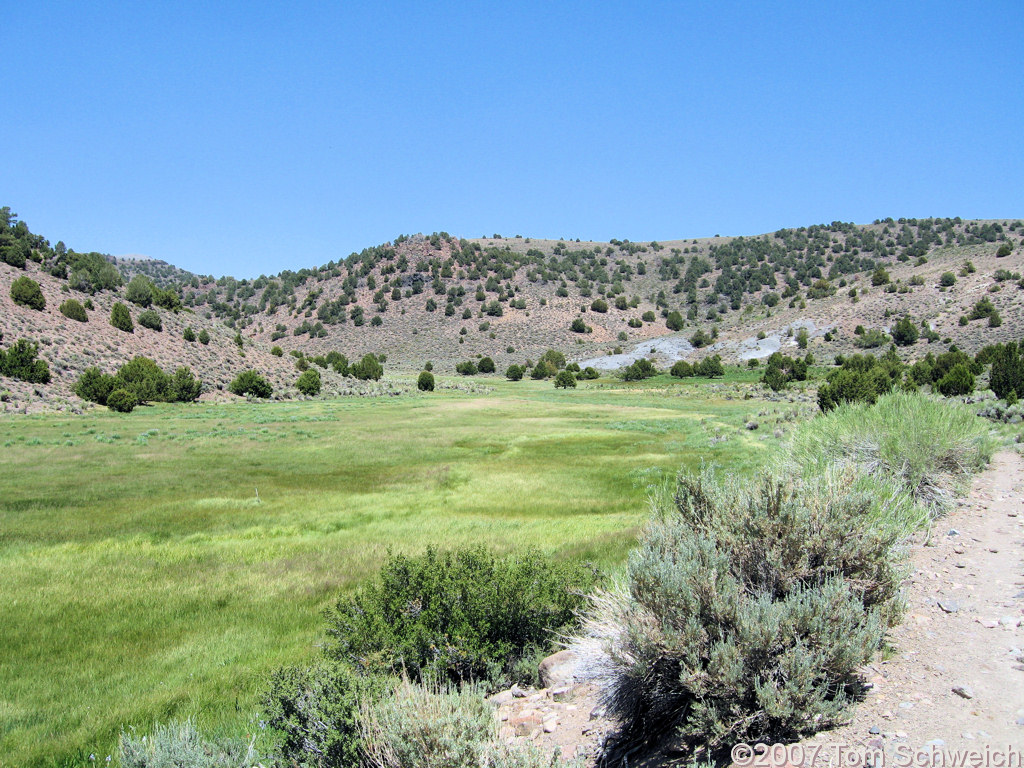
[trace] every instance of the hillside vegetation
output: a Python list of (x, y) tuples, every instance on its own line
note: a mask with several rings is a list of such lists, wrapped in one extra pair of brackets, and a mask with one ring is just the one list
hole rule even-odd
[[(38, 284), (42, 306), (32, 306), (0, 290), (0, 331), (6, 344), (23, 337), (38, 344), (54, 375), (50, 385), (40, 388), (5, 383), (14, 405), (75, 407), (70, 394), (76, 377), (92, 365), (111, 373), (132, 358), (143, 354), (167, 369), (187, 365), (212, 393), (223, 392), (241, 369), (254, 369), (266, 377), (278, 395), (295, 396), (297, 376), (307, 367), (289, 353), (318, 357), (333, 352), (355, 361), (369, 353), (386, 355), (388, 367), (411, 372), (432, 361), (438, 372), (451, 373), (459, 361), (489, 358), (499, 373), (515, 363), (526, 368), (549, 348), (561, 349), (571, 360), (592, 359), (666, 335), (678, 336), (683, 356), (697, 357), (709, 346), (728, 360), (767, 356), (805, 326), (818, 358), (884, 344), (895, 324), (906, 317), (925, 343), (950, 339), (968, 351), (1024, 335), (1020, 282), (1024, 224), (1016, 220), (890, 219), (866, 225), (839, 223), (788, 229), (756, 237), (720, 237), (662, 242), (536, 240), (522, 237), (458, 239), (446, 233), (406, 236), (321, 265), (250, 279), (195, 275), (163, 262), (80, 253), (31, 232), (7, 207), (0, 214), (0, 282), (10, 287), (23, 277)], [(338, 394), (350, 385), (324, 366), (323, 393)], [(111, 321), (116, 311), (132, 328)], [(981, 299), (991, 308), (976, 313)]]

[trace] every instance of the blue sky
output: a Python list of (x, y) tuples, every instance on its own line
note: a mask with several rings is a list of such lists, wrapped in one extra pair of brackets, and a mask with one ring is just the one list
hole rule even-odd
[(0, 120), (0, 205), (9, 205), (37, 231), (79, 250), (146, 254), (201, 273), (249, 276), (320, 264), (405, 233), (441, 231), (468, 237), (490, 235), (641, 240), (756, 233), (835, 220), (866, 222), (885, 216), (1024, 217), (1024, 15), (1016, 2), (389, 2), (83, 2), (41, 1), (7, 6), (0, 66), (6, 88)]

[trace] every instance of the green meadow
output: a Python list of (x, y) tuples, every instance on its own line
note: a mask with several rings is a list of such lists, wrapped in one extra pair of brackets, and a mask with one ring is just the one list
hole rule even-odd
[[(605, 379), (558, 392), (547, 382), (486, 381), (492, 391), (472, 395), (450, 390), (392, 398), (151, 406), (123, 416), (100, 408), (81, 415), (9, 416), (0, 421), (0, 627), (0, 765), (74, 765), (112, 754), (120, 730), (193, 715), (210, 732), (244, 732), (258, 727), (257, 695), (271, 669), (311, 659), (323, 634), (322, 610), (346, 590), (374, 573), (389, 551), (413, 552), (483, 543), (503, 552), (533, 546), (553, 556), (588, 559), (611, 571), (621, 562), (647, 512), (647, 497), (681, 468), (711, 461), (747, 473), (775, 443), (774, 422), (809, 406), (742, 399), (743, 381), (757, 376), (734, 371), (724, 382), (676, 381), (663, 377), (630, 385)], [(757, 432), (743, 425), (767, 409)]]

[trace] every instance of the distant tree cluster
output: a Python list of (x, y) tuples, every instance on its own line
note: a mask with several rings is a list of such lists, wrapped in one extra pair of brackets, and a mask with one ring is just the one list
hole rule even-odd
[[(197, 400), (202, 390), (202, 382), (194, 377), (188, 366), (179, 367), (171, 374), (166, 373), (152, 360), (141, 355), (123, 365), (114, 375), (106, 374), (96, 367), (87, 368), (77, 379), (74, 389), (76, 394), (85, 400), (117, 409), (131, 411), (135, 406), (151, 402), (191, 402)], [(131, 397), (118, 394), (112, 406), (109, 398), (122, 391)], [(126, 407), (130, 401), (132, 407)]]
[(46, 384), (51, 381), (51, 374), (47, 361), (38, 358), (38, 344), (25, 339), (19, 339), (7, 350), (0, 349), (0, 375), (32, 383)]

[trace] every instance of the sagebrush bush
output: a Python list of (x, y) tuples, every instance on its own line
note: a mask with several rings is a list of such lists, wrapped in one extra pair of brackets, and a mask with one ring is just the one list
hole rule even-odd
[(480, 690), (472, 686), (455, 689), (415, 685), (405, 680), (388, 695), (364, 705), (362, 712), (363, 733), (367, 764), (373, 768), (547, 768), (577, 766), (576, 762), (566, 763), (545, 754), (533, 745), (499, 745), (493, 707), (485, 701)]
[(253, 740), (231, 739), (212, 740), (203, 737), (190, 719), (183, 722), (155, 726), (153, 732), (145, 736), (123, 732), (120, 737), (119, 752), (121, 768), (240, 768), (259, 764), (263, 760), (255, 749)]
[(518, 680), (531, 682), (518, 662), (550, 647), (554, 635), (570, 627), (586, 593), (596, 581), (596, 571), (581, 564), (558, 562), (535, 551), (501, 559), (480, 546), (441, 554), (431, 549), (421, 556), (394, 555), (382, 567), (380, 576), (344, 598), (328, 613), (329, 655), (369, 672), (407, 673), (416, 679), (430, 678), (454, 682), (477, 680), (496, 688)]
[(888, 625), (897, 618), (899, 574), (892, 559), (893, 533), (871, 525), (871, 497), (845, 491), (841, 483), (814, 480), (788, 483), (766, 474), (755, 486), (736, 480), (717, 481), (707, 472), (680, 475), (674, 496), (656, 500), (654, 514), (630, 558), (624, 583), (616, 590), (596, 595), (582, 634), (571, 644), (582, 658), (584, 673), (602, 682), (605, 703), (620, 727), (606, 756), (615, 765), (639, 751), (668, 746), (694, 755), (701, 748), (714, 755), (738, 742), (772, 742), (799, 738), (838, 723), (860, 688), (857, 670), (878, 649)]

